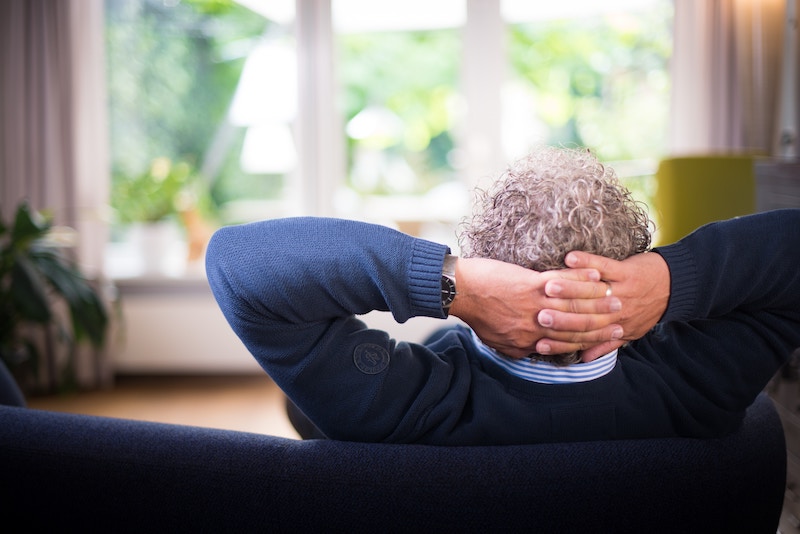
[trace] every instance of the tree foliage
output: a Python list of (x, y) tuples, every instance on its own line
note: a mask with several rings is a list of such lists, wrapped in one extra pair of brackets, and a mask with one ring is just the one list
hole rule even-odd
[(616, 14), (600, 17), (550, 21), (512, 26), (510, 36), (510, 57), (516, 78), (522, 82), (534, 103), (534, 114), (526, 120), (546, 124), (547, 143), (586, 146), (596, 151), (601, 159), (612, 160), (662, 157), (666, 145), (669, 93), (669, 59), (671, 55), (671, 4), (665, 1), (656, 9), (631, 15)]
[(106, 0), (106, 47), (107, 51), (112, 172), (115, 183), (145, 174), (156, 157), (200, 165), (226, 114), (247, 54), (268, 23), (232, 0), (192, 0), (170, 3), (159, 0)]
[[(248, 53), (272, 23), (251, 12), (233, 0), (106, 0), (112, 165), (115, 182), (142, 174), (155, 158), (163, 157), (200, 166), (224, 119)], [(672, 5), (666, 0), (649, 11), (509, 25), (507, 37), (508, 60), (513, 83), (527, 104), (509, 114), (536, 135), (517, 141), (589, 146), (604, 160), (657, 159), (664, 154), (667, 131)], [(458, 29), (338, 35), (336, 69), (343, 88), (338, 98), (346, 122), (370, 108), (381, 108), (397, 117), (401, 126), (394, 137), (379, 139), (381, 153), (389, 160), (405, 165), (416, 181), (413, 192), (422, 192), (455, 176), (453, 153), (458, 112), (464, 106), (459, 93), (461, 50), (461, 35)], [(235, 199), (279, 196), (282, 177), (245, 175), (237, 165), (243, 132), (232, 136), (219, 176), (207, 177), (214, 182), (212, 193), (217, 205)], [(369, 140), (346, 137), (352, 187), (360, 150), (377, 148)], [(393, 192), (378, 183), (369, 192)]]

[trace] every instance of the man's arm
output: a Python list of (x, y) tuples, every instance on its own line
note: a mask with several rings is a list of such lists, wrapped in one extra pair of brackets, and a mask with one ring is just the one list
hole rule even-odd
[[(583, 253), (570, 253), (572, 267), (598, 269), (604, 279), (612, 281), (613, 293), (622, 298), (623, 310), (616, 318), (625, 330), (624, 340), (639, 339), (659, 321), (687, 321), (693, 319), (722, 316), (736, 309), (746, 310), (779, 309), (795, 306), (797, 302), (761, 301), (759, 295), (785, 296), (793, 294), (786, 288), (772, 287), (782, 281), (769, 273), (800, 272), (795, 269), (800, 245), (800, 209), (787, 209), (753, 215), (708, 224), (677, 242), (619, 262)], [(596, 357), (616, 341), (584, 353), (584, 362)], [(559, 312), (544, 310), (545, 315), (559, 316)], [(571, 286), (565, 281), (563, 293), (569, 293)], [(747, 291), (729, 291), (732, 287), (747, 288)]]

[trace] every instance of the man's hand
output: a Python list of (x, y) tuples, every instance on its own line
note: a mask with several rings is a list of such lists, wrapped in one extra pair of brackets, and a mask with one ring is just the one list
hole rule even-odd
[[(586, 269), (570, 269), (540, 273), (515, 265), (489, 259), (471, 258), (458, 258), (456, 265), (457, 295), (449, 312), (467, 323), (486, 344), (511, 357), (522, 358), (534, 352), (537, 341), (544, 338), (553, 353), (580, 350), (602, 342), (621, 338), (624, 330), (614, 322), (620, 311), (620, 299), (615, 296), (606, 297), (607, 284), (600, 279), (600, 271), (593, 265)], [(562, 295), (547, 296), (544, 288), (553, 283), (556, 294), (560, 288)], [(540, 313), (545, 307), (550, 315), (543, 318)]]
[[(588, 362), (622, 345), (625, 340), (632, 340), (640, 338), (654, 326), (666, 311), (670, 293), (670, 276), (667, 264), (659, 254), (650, 252), (635, 255), (622, 261), (617, 261), (583, 252), (570, 252), (565, 259), (568, 266), (582, 272), (586, 269), (595, 269), (601, 274), (602, 280), (609, 283), (612, 295), (622, 300), (622, 309), (611, 317), (613, 321), (622, 326), (624, 332), (622, 340), (610, 340), (583, 351), (582, 360)], [(582, 298), (584, 289), (583, 285), (566, 278), (548, 282), (545, 290), (547, 295), (563, 299)], [(569, 318), (570, 314), (564, 314), (563, 309), (552, 308), (542, 310), (539, 316), (540, 324), (561, 324)], [(543, 353), (552, 353), (563, 352), (561, 342), (563, 338), (545, 339), (538, 341), (537, 351)], [(606, 320), (607, 316), (602, 315), (599, 320)], [(576, 332), (575, 339), (579, 339), (580, 335)], [(587, 317), (587, 324), (592, 321)]]

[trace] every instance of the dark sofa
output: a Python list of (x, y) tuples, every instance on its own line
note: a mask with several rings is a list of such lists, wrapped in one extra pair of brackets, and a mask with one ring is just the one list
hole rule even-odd
[(21, 525), (18, 531), (147, 532), (642, 532), (776, 532), (784, 492), (786, 461), (783, 430), (770, 400), (763, 394), (752, 406), (740, 431), (721, 440), (667, 439), (492, 447), (447, 447), (371, 444), (316, 440), (303, 441), (240, 432), (41, 411), (28, 408), (6, 370), (0, 364), (0, 504), (6, 525)]

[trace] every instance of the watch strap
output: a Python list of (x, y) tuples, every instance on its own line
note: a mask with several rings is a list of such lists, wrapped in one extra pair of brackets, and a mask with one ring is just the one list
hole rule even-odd
[(457, 259), (457, 256), (446, 254), (444, 258), (441, 279), (441, 297), (442, 307), (445, 312), (449, 311), (449, 309), (456, 295), (456, 286), (455, 267)]

